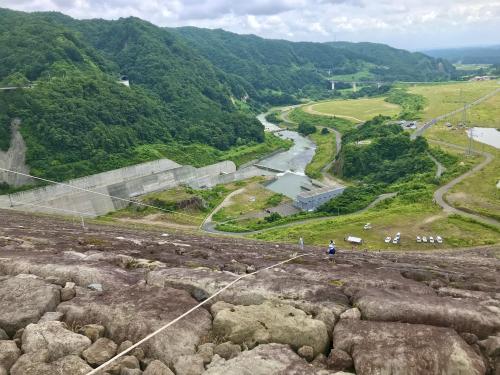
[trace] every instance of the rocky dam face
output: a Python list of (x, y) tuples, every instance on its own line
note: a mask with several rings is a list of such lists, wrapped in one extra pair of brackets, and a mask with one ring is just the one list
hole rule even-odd
[[(86, 374), (181, 315), (243, 275), (248, 275), (193, 312), (108, 365), (100, 374), (188, 375), (299, 374), (483, 375), (500, 374), (500, 248), (494, 246), (463, 250), (428, 252), (368, 252), (339, 249), (334, 263), (325, 258), (324, 249), (306, 246), (303, 252), (297, 246), (157, 230), (143, 230), (105, 225), (88, 225), (84, 230), (78, 223), (0, 210), (0, 374), (23, 375)], [(269, 269), (265, 268), (301, 253), (302, 257)]]
[[(29, 175), (29, 168), (25, 163), (26, 145), (22, 136), (19, 130), (21, 123), (21, 119), (14, 119), (11, 124), (11, 140), (9, 149), (5, 151), (0, 150), (0, 168), (11, 170)], [(17, 187), (31, 183), (32, 179), (28, 177), (0, 170), (0, 183), (5, 183), (13, 187)]]

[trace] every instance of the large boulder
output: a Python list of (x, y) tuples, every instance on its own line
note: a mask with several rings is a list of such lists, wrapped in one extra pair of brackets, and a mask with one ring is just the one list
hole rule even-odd
[[(131, 287), (123, 286), (117, 289), (109, 289), (99, 294), (89, 291), (83, 291), (70, 301), (61, 303), (58, 307), (58, 311), (64, 312), (66, 321), (70, 324), (76, 323), (81, 325), (98, 322), (105, 327), (107, 337), (117, 343), (121, 343), (127, 340), (136, 342), (179, 316), (197, 304), (195, 300), (184, 291), (171, 288), (161, 288), (144, 285), (136, 285)], [(211, 326), (211, 317), (206, 309), (197, 309), (191, 314), (160, 334), (154, 337), (142, 346), (147, 357), (156, 358), (166, 363), (171, 363), (181, 355), (194, 354), (197, 345), (202, 337), (209, 333)]]
[(174, 375), (174, 374), (165, 364), (160, 361), (156, 360), (153, 360), (147, 367), (143, 373), (143, 375)]
[(30, 324), (25, 329), (22, 338), (22, 349), (24, 353), (30, 354), (44, 349), (48, 351), (48, 361), (54, 361), (65, 356), (71, 355), (75, 355), (79, 356), (83, 351), (91, 345), (91, 341), (87, 337), (68, 330), (63, 322), (55, 321), (49, 321), (38, 324)]
[(202, 356), (195, 354), (197, 355), (185, 355), (178, 357), (174, 364), (175, 375), (201, 375), (205, 370)]
[(52, 362), (48, 362), (48, 350), (43, 350), (29, 354), (23, 354), (11, 369), (11, 375), (85, 375), (93, 369), (78, 356), (72, 355), (66, 356)]
[(36, 323), (45, 312), (55, 310), (60, 301), (60, 296), (59, 287), (34, 277), (25, 277), (29, 275), (20, 275), (8, 278), (0, 283), (0, 328), (6, 331), (8, 335), (12, 337), (17, 330), (31, 323)]
[(8, 371), (17, 360), (20, 357), (21, 353), (15, 342), (6, 340), (0, 340), (0, 367), (4, 368)]
[(110, 359), (116, 354), (117, 348), (117, 344), (110, 340), (106, 338), (99, 338), (89, 347), (82, 352), (82, 357), (92, 366), (96, 367), (104, 363)]
[(362, 321), (343, 319), (336, 325), (333, 336), (333, 345), (335, 349), (343, 350), (352, 356), (355, 370), (358, 375), (374, 375), (378, 374), (409, 375), (431, 374), (452, 375), (457, 374), (484, 375), (486, 371), (484, 364), (480, 356), (473, 351), (453, 329), (414, 324)]
[(219, 311), (215, 316), (213, 323), (213, 330), (216, 335), (223, 337), (235, 343), (244, 344), (251, 348), (255, 347), (257, 344), (274, 343), (288, 344), (296, 350), (303, 346), (309, 346), (313, 348), (315, 355), (326, 352), (329, 343), (329, 339), (326, 325), (320, 320), (313, 319), (304, 312), (291, 306), (267, 302), (260, 305), (240, 306), (227, 307)]
[(288, 345), (276, 344), (265, 344), (258, 346), (254, 349), (242, 352), (239, 356), (227, 361), (222, 359), (214, 360), (202, 375), (240, 375), (244, 374), (261, 375), (280, 375), (284, 374), (291, 375), (317, 375), (322, 374), (326, 375), (334, 373), (318, 369), (308, 363), (297, 355)]
[(441, 297), (432, 294), (426, 295), (415, 295), (406, 291), (382, 289), (370, 289), (356, 293), (353, 303), (361, 310), (363, 319), (378, 321), (395, 321), (416, 324), (425, 324), (452, 328), (459, 332), (467, 332), (476, 334), (479, 338), (484, 338), (500, 330), (500, 308), (492, 305), (483, 305), (472, 299), (459, 299), (448, 297)]

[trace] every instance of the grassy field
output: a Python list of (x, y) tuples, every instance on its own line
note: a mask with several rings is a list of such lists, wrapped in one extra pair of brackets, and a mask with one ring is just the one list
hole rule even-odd
[(309, 137), (317, 146), (315, 155), (311, 161), (306, 167), (305, 171), (306, 175), (312, 178), (317, 179), (321, 177), (321, 169), (335, 158), (336, 146), (335, 133), (331, 132), (325, 134), (321, 134), (321, 128), (318, 128), (317, 132), (310, 135)]
[(317, 115), (306, 113), (303, 108), (297, 108), (290, 112), (289, 119), (297, 123), (304, 122), (313, 125), (317, 127), (323, 127), (332, 128), (342, 133), (352, 128), (356, 125), (353, 121), (342, 118), (336, 117), (337, 118), (320, 115)]
[(426, 105), (423, 112), (423, 119), (426, 120), (433, 118), (445, 113), (449, 112), (462, 106), (464, 101), (471, 102), (492, 91), (500, 86), (496, 81), (485, 81), (481, 82), (456, 82), (443, 84), (417, 85), (410, 87), (408, 92), (421, 95), (426, 98)]
[[(345, 243), (344, 238), (349, 235), (361, 237), (365, 242), (359, 249), (380, 250), (418, 250), (435, 249), (441, 247), (464, 247), (497, 243), (500, 242), (500, 230), (489, 227), (457, 217), (445, 217), (437, 206), (421, 204), (407, 205), (390, 204), (384, 209), (375, 208), (365, 213), (347, 215), (314, 223), (278, 228), (254, 235), (252, 237), (262, 240), (296, 243), (301, 236), (307, 244), (322, 245), (326, 247), (330, 239), (334, 240), (340, 249), (351, 248), (351, 244)], [(416, 243), (415, 239), (417, 235), (435, 236), (439, 235), (443, 237), (445, 244)], [(384, 238), (388, 236), (393, 237), (397, 232), (401, 232), (401, 243), (396, 245), (391, 243), (386, 245)], [(364, 230), (363, 226), (368, 222), (372, 224), (372, 229)]]
[(276, 205), (283, 202), (288, 202), (291, 200), (284, 196), (275, 193), (265, 188), (262, 183), (265, 179), (260, 177), (254, 179), (246, 185), (241, 193), (232, 196), (227, 206), (224, 207), (213, 216), (213, 220), (217, 222), (221, 222), (229, 220), (237, 220), (244, 217), (253, 216), (261, 212), (266, 208)]
[(358, 122), (362, 122), (370, 119), (379, 114), (383, 115), (392, 116), (397, 115), (400, 111), (400, 106), (384, 101), (384, 98), (377, 97), (379, 98), (365, 98), (346, 100), (337, 100), (322, 102), (315, 104), (305, 106), (304, 110), (309, 113), (331, 116), (336, 116), (351, 119)]

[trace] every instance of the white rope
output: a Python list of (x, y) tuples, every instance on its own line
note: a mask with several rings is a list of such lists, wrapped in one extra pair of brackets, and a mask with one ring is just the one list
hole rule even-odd
[(68, 184), (47, 179), (38, 177), (23, 173), (3, 168), (0, 167), (0, 171), (8, 172), (27, 177), (54, 184), (63, 186), (82, 191), (95, 194), (130, 203), (145, 207), (152, 208), (162, 211), (192, 218), (199, 219), (199, 217), (170, 210), (147, 204), (140, 202), (118, 197), (88, 189), (83, 188)]
[(311, 255), (308, 253), (294, 256), (288, 259), (251, 273), (240, 276), (234, 280), (202, 302), (192, 308), (181, 315), (145, 337), (129, 348), (116, 355), (112, 358), (106, 362), (95, 369), (87, 373), (87, 375), (93, 375), (104, 368), (109, 365), (117, 359), (123, 356), (137, 347), (150, 339), (174, 324), (205, 304), (230, 287), (239, 281), (245, 278), (256, 274), (262, 271), (270, 269), (289, 262), (295, 259), (309, 255)]

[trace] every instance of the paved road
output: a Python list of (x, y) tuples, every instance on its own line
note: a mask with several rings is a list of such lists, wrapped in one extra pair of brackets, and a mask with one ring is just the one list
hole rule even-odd
[(437, 168), (435, 176), (436, 179), (440, 178), (442, 174), (446, 171), (446, 168), (436, 159), (429, 153), (426, 153), (435, 164)]
[[(450, 205), (445, 201), (444, 197), (447, 192), (456, 185), (465, 179), (471, 176), (485, 167), (494, 159), (493, 155), (487, 152), (473, 150), (474, 153), (484, 156), (485, 160), (467, 172), (459, 176), (441, 187), (434, 192), (434, 198), (437, 204), (441, 206), (446, 213), (453, 214), (457, 214), (471, 218), (480, 222), (496, 226), (500, 226), (500, 222), (492, 218), (485, 217), (480, 215), (468, 212), (454, 207)], [(449, 143), (435, 140), (430, 140), (434, 143), (441, 144), (445, 146), (465, 151), (468, 150), (464, 147)]]

